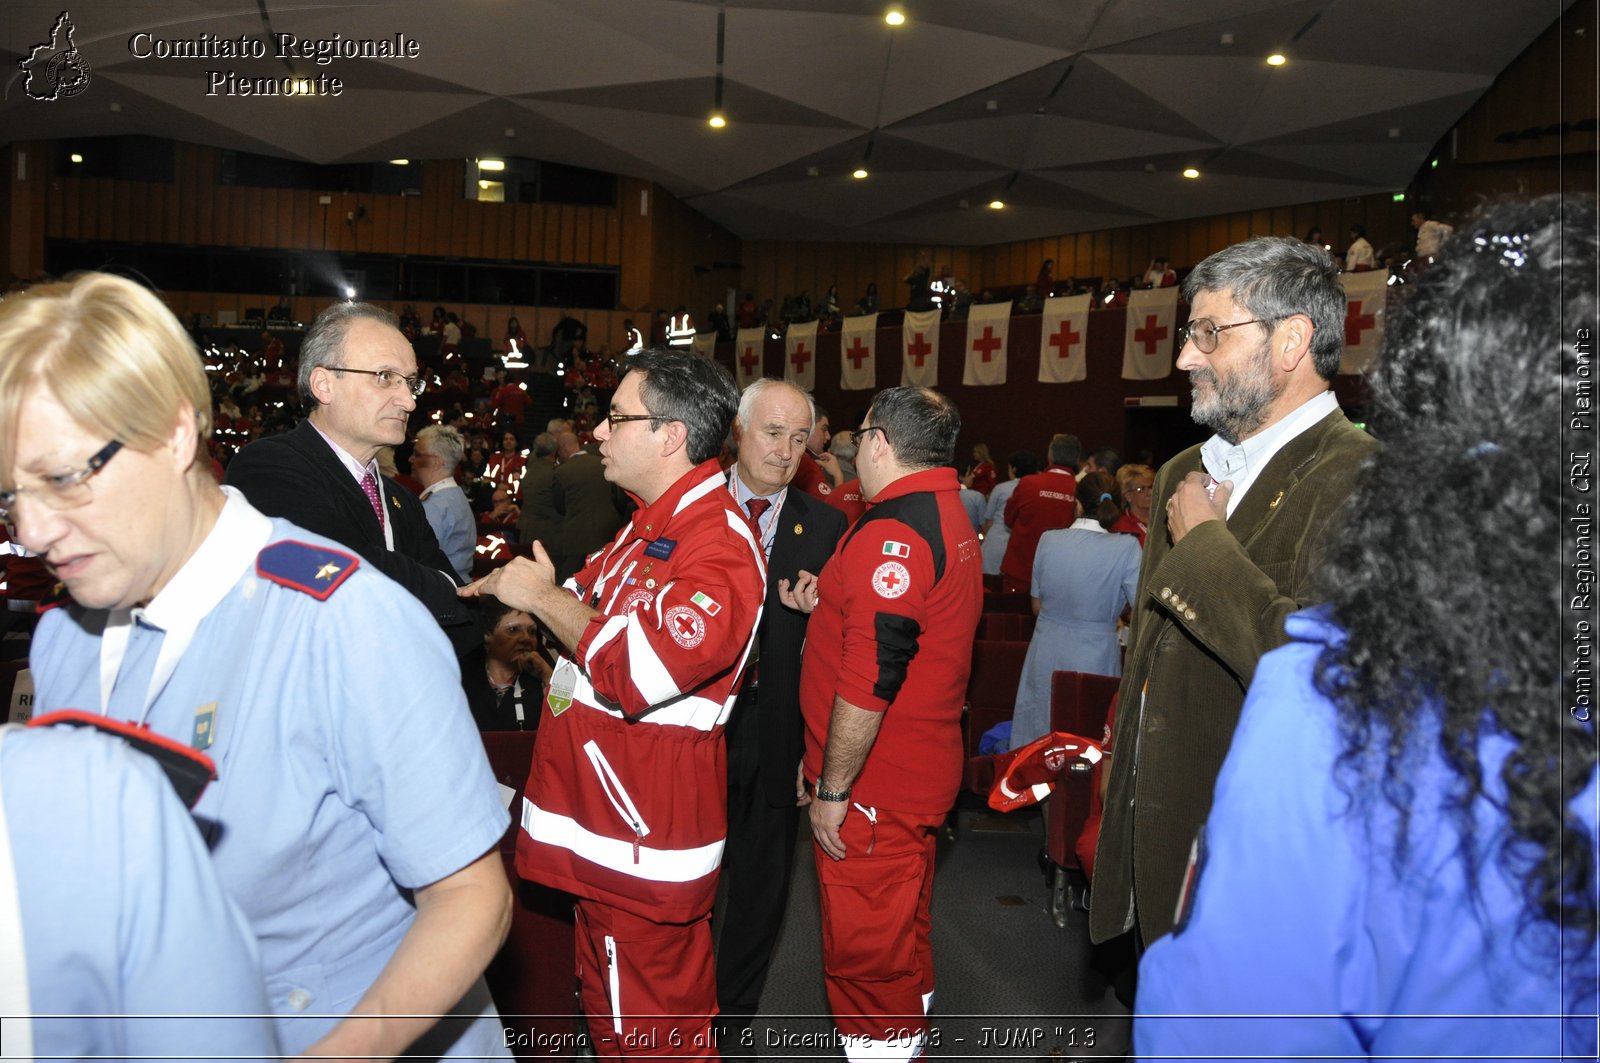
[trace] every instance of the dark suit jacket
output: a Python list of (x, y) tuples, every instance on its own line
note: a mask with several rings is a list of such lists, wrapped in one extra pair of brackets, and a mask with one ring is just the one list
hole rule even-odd
[(1171, 931), (1192, 841), (1208, 815), (1215, 783), (1232, 738), (1246, 691), (1261, 655), (1285, 642), (1284, 617), (1319, 600), (1315, 579), (1324, 538), (1341, 513), (1362, 460), (1374, 450), (1376, 442), (1336, 410), (1282, 447), (1267, 465), (1228, 520), (1200, 523), (1175, 546), (1168, 540), (1166, 502), (1189, 471), (1204, 470), (1197, 445), (1161, 467), (1156, 479), (1131, 641), (1119, 693), (1110, 781), (1099, 836), (1090, 920), (1093, 939), (1101, 942), (1124, 932), (1136, 920), (1147, 943)]
[(758, 689), (755, 700), (735, 708), (735, 716), (750, 703), (756, 708), (752, 719), (730, 719), (729, 728), (747, 735), (750, 725), (758, 727), (761, 771), (769, 804), (781, 807), (795, 805), (795, 774), (803, 751), (803, 730), (799, 702), (800, 663), (808, 616), (784, 606), (778, 596), (778, 580), (787, 579), (792, 585), (801, 568), (818, 575), (849, 525), (844, 515), (834, 507), (791, 487), (777, 516), (778, 525), (769, 562), (764, 608), (759, 629)]
[(520, 514), (518, 526), (519, 543), (530, 544), (537, 539), (553, 557), (559, 549), (558, 541), (562, 523), (561, 513), (555, 508), (555, 492), (554, 481), (556, 466), (547, 459), (533, 458), (526, 465), (520, 487)]
[(570, 458), (556, 468), (553, 483), (554, 504), (563, 519), (557, 549), (551, 552), (560, 578), (564, 579), (579, 569), (586, 556), (610, 542), (627, 518), (617, 504), (617, 493), (610, 482), (605, 479), (601, 458), (592, 452), (583, 452)]
[(309, 420), (286, 433), (262, 438), (240, 450), (228, 467), (225, 482), (240, 489), (253, 506), (269, 516), (285, 518), (306, 529), (340, 543), (410, 591), (433, 615), (460, 655), (480, 645), (482, 633), (474, 612), (456, 597), (453, 569), (439, 545), (417, 497), (384, 476), (380, 490), (393, 528), (394, 551), (386, 549), (384, 535), (365, 493)]

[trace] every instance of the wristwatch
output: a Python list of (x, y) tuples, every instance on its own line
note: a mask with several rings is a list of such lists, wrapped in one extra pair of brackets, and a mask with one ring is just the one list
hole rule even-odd
[(819, 800), (831, 802), (843, 802), (849, 800), (852, 790), (848, 787), (842, 791), (833, 791), (825, 789), (821, 784), (819, 780), (815, 788), (815, 797)]

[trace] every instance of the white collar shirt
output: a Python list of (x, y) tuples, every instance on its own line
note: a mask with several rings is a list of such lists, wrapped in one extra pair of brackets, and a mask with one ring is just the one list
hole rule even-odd
[(1228, 501), (1227, 514), (1230, 518), (1261, 472), (1282, 447), (1337, 409), (1338, 403), (1333, 391), (1325, 391), (1303, 403), (1275, 424), (1237, 444), (1231, 444), (1215, 434), (1201, 446), (1202, 464), (1215, 483), (1232, 481), (1232, 491)]

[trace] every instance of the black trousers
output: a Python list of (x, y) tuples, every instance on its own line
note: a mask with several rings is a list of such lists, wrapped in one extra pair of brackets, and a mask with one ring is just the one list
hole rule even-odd
[[(724, 1056), (739, 1055), (739, 1030), (748, 1027), (757, 1010), (786, 907), (800, 812), (792, 802), (782, 808), (769, 803), (759, 752), (758, 690), (742, 693), (730, 718), (728, 730), (728, 833), (720, 871), (727, 897), (716, 957), (716, 975)], [(790, 784), (799, 765), (791, 764), (781, 768)]]

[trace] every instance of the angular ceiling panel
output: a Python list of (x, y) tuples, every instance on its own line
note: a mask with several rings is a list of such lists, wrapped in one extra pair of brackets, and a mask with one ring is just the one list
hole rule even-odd
[[(599, 169), (658, 183), (741, 236), (757, 238), (989, 243), (1402, 188), (1497, 74), (1555, 20), (1564, 4), (1536, 0), (1039, 0), (915, 0), (908, 25), (892, 30), (881, 21), (884, 0), (473, 0), (454, 6), (419, 0), (76, 0), (70, 10), (74, 44), (92, 76), (81, 95), (49, 101), (28, 98), (17, 62), (45, 43), (62, 8), (36, 0), (9, 0), (0, 27), (0, 141), (141, 134), (329, 163), (510, 154)], [(138, 32), (171, 41), (262, 40), (284, 31), (309, 40), (415, 39), (416, 59), (135, 58), (128, 39)], [(206, 97), (207, 69), (247, 76), (336, 75), (346, 87), (339, 98)], [(716, 97), (718, 12), (725, 13), (721, 78), (730, 127), (715, 133), (704, 123)], [(1280, 47), (1291, 56), (1286, 68), (1267, 68), (1264, 54)], [(844, 176), (865, 158), (872, 176), (860, 183)], [(1196, 183), (1175, 176), (1187, 164), (1205, 171)], [(1009, 204), (1002, 212), (983, 206), (997, 195)]]

